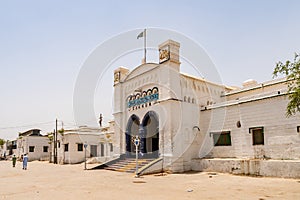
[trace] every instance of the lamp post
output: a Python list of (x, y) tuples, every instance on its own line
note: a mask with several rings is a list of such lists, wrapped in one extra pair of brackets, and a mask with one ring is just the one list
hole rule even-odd
[(85, 141), (84, 146), (85, 151), (84, 155), (84, 159), (85, 161), (84, 166), (84, 170), (87, 170), (86, 165), (86, 150), (88, 145)]
[(136, 148), (136, 172), (134, 173), (136, 173), (135, 177), (138, 178), (139, 177), (138, 174), (138, 147), (140, 143), (140, 137), (139, 139), (138, 135), (136, 135), (134, 140), (134, 144)]

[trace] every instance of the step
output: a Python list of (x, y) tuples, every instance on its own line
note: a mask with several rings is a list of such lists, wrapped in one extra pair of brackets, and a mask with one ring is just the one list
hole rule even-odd
[[(128, 159), (120, 160), (117, 162), (104, 168), (104, 169), (113, 171), (124, 172), (131, 173), (135, 172), (136, 168), (136, 160), (132, 158)], [(146, 165), (154, 160), (155, 159), (138, 159), (138, 167), (140, 168)]]

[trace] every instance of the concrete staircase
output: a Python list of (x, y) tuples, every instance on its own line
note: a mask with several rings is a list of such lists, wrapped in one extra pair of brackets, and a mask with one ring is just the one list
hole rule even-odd
[[(104, 169), (109, 170), (120, 172), (124, 172), (131, 173), (135, 172), (136, 168), (136, 160), (133, 158), (127, 158), (118, 161), (112, 164), (105, 167), (104, 168)], [(139, 169), (155, 160), (156, 159), (138, 159), (138, 167)]]

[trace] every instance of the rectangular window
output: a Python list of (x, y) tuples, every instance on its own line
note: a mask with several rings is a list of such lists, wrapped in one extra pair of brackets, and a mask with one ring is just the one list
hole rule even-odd
[(220, 132), (217, 132), (209, 133), (213, 135), (213, 138), (214, 146), (231, 146), (231, 136), (230, 131), (224, 131)]
[(113, 152), (113, 144), (111, 143), (109, 143), (110, 147), (110, 152)]
[(17, 149), (17, 141), (12, 141), (12, 149)]
[(253, 145), (264, 145), (264, 127), (252, 127), (254, 128), (249, 128), (249, 133), (252, 133), (252, 137)]
[(68, 149), (69, 145), (70, 144), (64, 144), (64, 151), (67, 152), (68, 152), (68, 151), (69, 147)]
[(80, 143), (78, 145), (77, 143), (78, 151), (83, 151), (83, 145), (84, 144)]
[(48, 152), (48, 146), (43, 146), (43, 152)]
[(300, 133), (300, 126), (297, 126), (297, 132)]
[(36, 147), (32, 146), (29, 146), (29, 152), (34, 152), (34, 148)]

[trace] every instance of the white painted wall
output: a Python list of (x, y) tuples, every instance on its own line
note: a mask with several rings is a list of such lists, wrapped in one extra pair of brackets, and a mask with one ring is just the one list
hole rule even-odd
[[(91, 158), (91, 145), (97, 146), (97, 155), (92, 157), (97, 157), (99, 161), (103, 162), (109, 160), (113, 157), (113, 152), (110, 148), (110, 143), (113, 143), (114, 137), (112, 132), (114, 128), (114, 123), (110, 123), (110, 126), (103, 132), (99, 129), (92, 129), (87, 127), (74, 130), (68, 130), (63, 134), (58, 134), (58, 139), (60, 144), (58, 150), (58, 163), (63, 164), (72, 164), (84, 162), (85, 158), (85, 151), (84, 146), (82, 151), (78, 151), (78, 144), (87, 144), (86, 153), (86, 159)], [(65, 151), (65, 144), (68, 144), (68, 151)], [(103, 152), (101, 152), (101, 143), (104, 147)], [(113, 149), (116, 148), (114, 144)], [(53, 150), (53, 144), (52, 147)]]
[[(162, 165), (168, 170), (176, 172), (192, 170), (192, 160), (200, 157), (227, 158), (246, 158), (294, 159), (300, 159), (300, 135), (295, 128), (300, 125), (300, 114), (286, 119), (285, 110), (288, 100), (284, 94), (286, 90), (286, 85), (282, 79), (254, 85), (232, 91), (232, 88), (210, 82), (200, 78), (194, 77), (180, 73), (180, 61), (172, 60), (160, 64), (147, 63), (139, 66), (131, 72), (120, 68), (114, 71), (121, 74), (120, 81), (115, 82), (114, 92), (115, 143), (116, 147), (114, 154), (117, 156), (125, 153), (125, 133), (128, 120), (133, 115), (138, 116), (141, 123), (147, 111), (155, 111), (159, 117), (159, 149), (160, 156), (164, 158)], [(127, 108), (127, 98), (138, 90), (144, 91), (157, 86), (159, 93), (159, 100), (151, 106), (132, 109)], [(214, 147), (213, 138), (209, 132), (231, 131), (231, 146), (224, 146)], [(264, 145), (252, 145), (252, 134), (248, 134), (250, 127), (264, 126)], [(179, 54), (178, 45), (173, 50), (170, 42), (170, 50)], [(236, 126), (237, 120), (241, 122), (241, 129)]]
[[(218, 146), (214, 147), (211, 153), (206, 156), (212, 157), (256, 158), (287, 159), (300, 159), (300, 135), (297, 131), (297, 126), (299, 126), (300, 120), (300, 115), (293, 116), (288, 119), (285, 115), (285, 109), (288, 101), (285, 95), (271, 98), (227, 107), (223, 130), (230, 130), (231, 134), (232, 146)], [(250, 127), (264, 126), (264, 145), (252, 145), (252, 134), (248, 132)], [(201, 112), (201, 118), (208, 118), (212, 110)], [(212, 131), (216, 131), (211, 128), (202, 126), (202, 131), (207, 134)], [(243, 127), (239, 128), (236, 127), (236, 123), (239, 119)]]
[[(24, 136), (17, 139), (17, 148), (15, 153), (17, 157), (19, 157), (24, 154), (26, 153), (28, 156), (29, 161), (38, 160), (49, 160), (50, 154), (50, 147), (49, 140), (47, 136)], [(29, 146), (34, 146), (34, 152), (29, 152)], [(43, 152), (43, 148), (44, 146), (48, 146), (48, 152)]]

